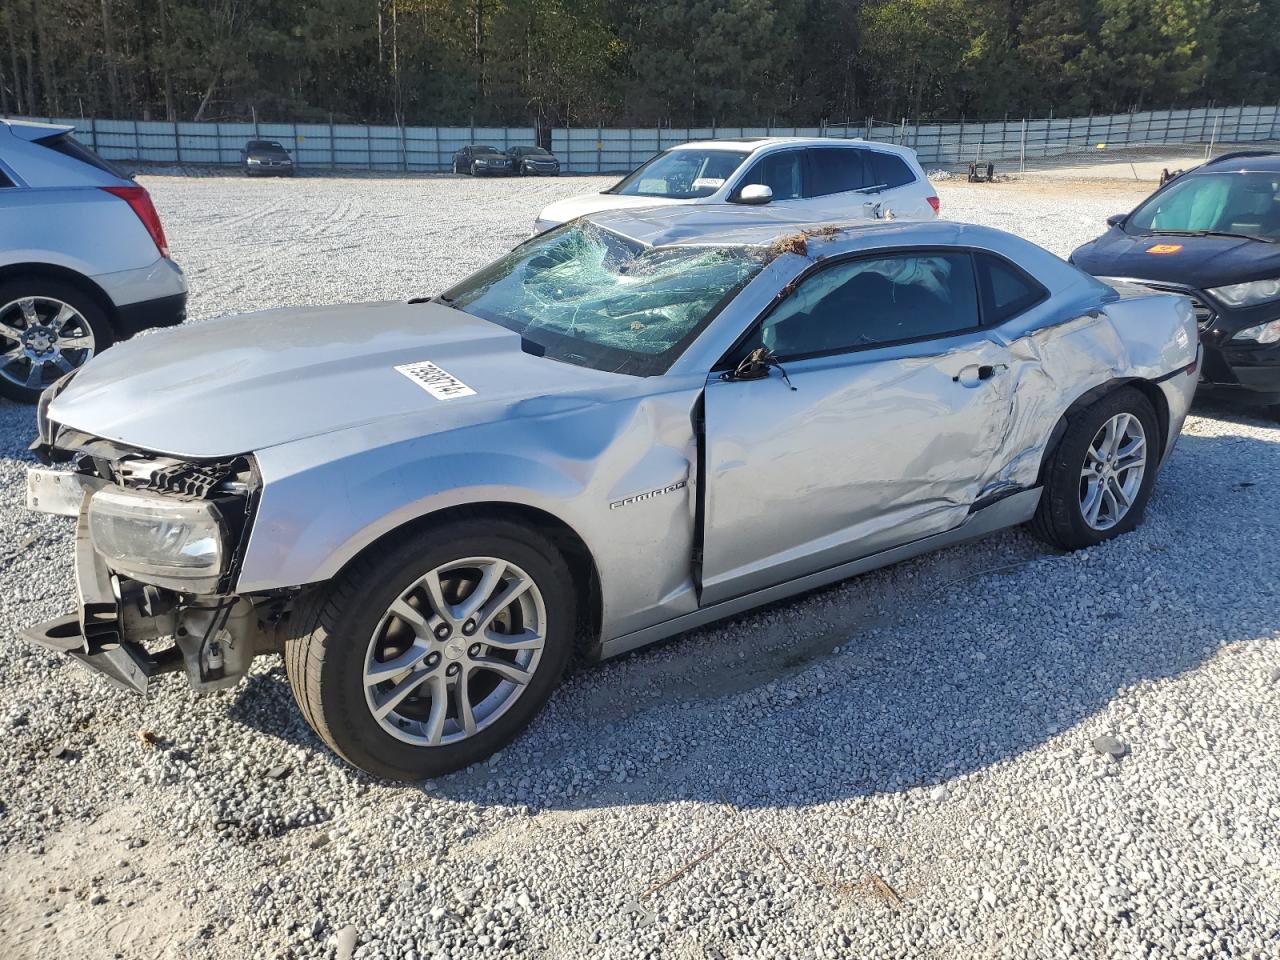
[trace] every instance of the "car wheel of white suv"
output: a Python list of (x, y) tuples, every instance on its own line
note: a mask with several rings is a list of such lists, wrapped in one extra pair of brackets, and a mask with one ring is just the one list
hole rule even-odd
[(572, 651), (576, 617), (570, 574), (558, 551), (538, 533), (508, 521), (455, 521), (424, 532), (378, 558), (360, 560), (296, 612), (298, 622), (286, 647), (286, 673), (305, 719), (330, 747), (355, 766), (393, 780), (416, 780), (443, 775), (484, 759), (510, 742), (531, 722), (557, 686)]
[(114, 339), (107, 317), (94, 299), (65, 281), (33, 277), (0, 283), (0, 394), (22, 403), (34, 403), (48, 385), (86, 362), (96, 353), (111, 345)]

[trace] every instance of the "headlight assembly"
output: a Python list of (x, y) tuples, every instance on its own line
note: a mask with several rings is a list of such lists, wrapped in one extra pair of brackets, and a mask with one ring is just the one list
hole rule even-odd
[(228, 556), (227, 533), (216, 505), (207, 501), (191, 501), (141, 492), (109, 488), (101, 490), (91, 498), (89, 506), (89, 531), (94, 546), (113, 570), (138, 580), (182, 592), (214, 593), (226, 568)]
[(1239, 341), (1255, 341), (1261, 344), (1271, 344), (1280, 341), (1280, 319), (1246, 328), (1233, 335), (1232, 340)]
[(1276, 278), (1229, 285), (1209, 289), (1209, 293), (1228, 306), (1235, 308), (1252, 306), (1280, 298), (1280, 278)]

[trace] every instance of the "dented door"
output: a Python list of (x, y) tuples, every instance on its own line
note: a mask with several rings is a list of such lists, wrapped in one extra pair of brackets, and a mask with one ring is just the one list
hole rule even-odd
[(705, 393), (706, 493), (701, 599), (704, 606), (953, 528), (963, 521), (988, 480), (1000, 470), (996, 460), (1010, 418), (1011, 390), (1008, 349), (982, 331), (931, 341), (786, 362), (793, 391), (776, 368), (759, 380), (731, 380), (712, 375)]

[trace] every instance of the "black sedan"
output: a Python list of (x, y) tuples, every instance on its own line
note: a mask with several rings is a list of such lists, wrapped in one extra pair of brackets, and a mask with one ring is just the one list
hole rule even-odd
[(453, 156), (453, 172), (469, 174), (473, 176), (498, 175), (511, 175), (514, 164), (512, 158), (501, 152), (494, 147), (485, 145), (468, 145), (459, 149)]
[(1152, 288), (1184, 293), (1192, 298), (1205, 350), (1200, 389), (1266, 406), (1280, 418), (1280, 153), (1242, 152), (1221, 156), (1170, 180), (1131, 213), (1109, 217), (1107, 233), (1075, 250), (1070, 261), (1095, 276), (1132, 280)]
[(508, 156), (512, 158), (514, 165), (514, 171), (517, 175), (536, 176), (558, 176), (560, 172), (560, 165), (558, 159), (547, 150), (539, 146), (518, 146), (509, 148), (506, 152)]
[(241, 165), (245, 174), (249, 176), (275, 175), (292, 176), (295, 172), (295, 164), (288, 150), (278, 140), (249, 140), (241, 151)]

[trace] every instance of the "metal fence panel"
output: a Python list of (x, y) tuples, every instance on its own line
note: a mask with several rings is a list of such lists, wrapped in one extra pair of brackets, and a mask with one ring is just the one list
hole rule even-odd
[[(817, 127), (769, 126), (646, 127), (642, 128), (567, 127), (551, 129), (551, 146), (565, 172), (595, 174), (629, 172), (658, 152), (689, 140), (792, 136), (852, 138), (911, 146), (924, 166), (993, 161), (1019, 161), (1098, 154), (1119, 149), (1168, 144), (1248, 143), (1275, 140), (1280, 132), (1280, 106), (1242, 105), (1181, 110), (1152, 110), (1125, 114), (969, 122), (894, 123), (874, 120)], [(76, 127), (77, 135), (106, 159), (165, 164), (236, 165), (247, 139), (276, 139), (292, 152), (300, 168), (423, 171), (449, 171), (455, 151), (468, 144), (488, 144), (500, 149), (537, 143), (537, 131), (530, 127), (415, 127), (320, 123), (210, 123), (70, 118), (32, 118)]]

